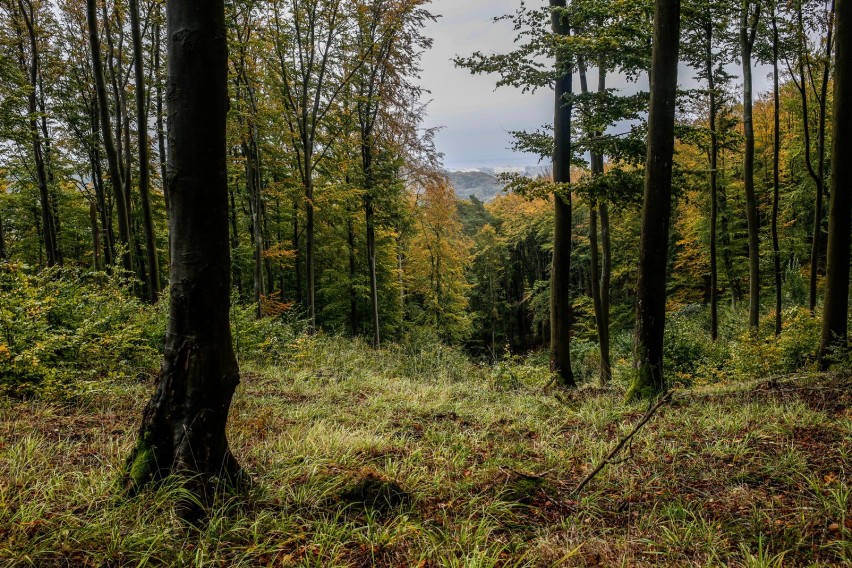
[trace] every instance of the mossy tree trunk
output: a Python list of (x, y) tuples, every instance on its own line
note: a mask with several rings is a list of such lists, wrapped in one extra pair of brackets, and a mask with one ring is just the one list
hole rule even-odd
[(647, 163), (646, 167), (637, 295), (637, 315), (635, 346), (635, 364), (637, 372), (629, 394), (630, 398), (649, 397), (665, 391), (667, 386), (663, 373), (663, 347), (666, 301), (666, 282), (671, 208), (672, 166), (674, 147), (674, 129), (680, 25), (680, 0), (656, 0), (652, 59)]
[[(230, 265), (225, 127), (228, 104), (227, 85), (227, 55), (223, 0), (169, 0), (166, 5), (168, 26), (168, 156), (166, 188), (170, 195), (169, 226), (171, 233), (170, 308), (163, 366), (156, 392), (145, 409), (137, 444), (128, 461), (126, 485), (132, 491), (172, 473), (181, 477), (202, 506), (210, 496), (216, 479), (238, 480), (242, 471), (230, 451), (225, 429), (231, 400), (239, 379), (229, 323)], [(194, 521), (202, 517), (203, 508), (192, 502), (178, 504), (181, 517)]]

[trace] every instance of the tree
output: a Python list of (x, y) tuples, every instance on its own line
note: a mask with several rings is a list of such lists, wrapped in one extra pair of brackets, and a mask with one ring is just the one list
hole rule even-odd
[[(557, 48), (555, 65), (556, 73), (554, 88), (555, 95), (553, 165), (553, 181), (557, 186), (554, 199), (554, 237), (551, 270), (551, 370), (556, 374), (561, 385), (568, 387), (575, 386), (570, 359), (570, 324), (571, 312), (570, 289), (570, 274), (572, 227), (572, 207), (570, 191), (571, 141), (571, 108), (569, 99), (572, 93), (573, 63), (570, 56)], [(571, 32), (565, 0), (550, 0), (553, 33), (557, 36), (567, 36)]]
[(87, 0), (87, 20), (89, 31), (89, 39), (97, 97), (100, 127), (108, 163), (109, 173), (118, 220), (119, 236), (119, 243), (123, 247), (122, 256), (122, 262), (124, 270), (130, 272), (133, 268), (131, 251), (132, 241), (127, 194), (125, 190), (125, 179), (120, 161), (120, 156), (113, 133), (107, 97), (106, 84), (101, 56), (101, 46), (99, 36), (95, 0)]
[(39, 20), (42, 15), (31, 0), (9, 0), (5, 7), (14, 31), (15, 48), (21, 77), (23, 77), (27, 103), (27, 131), (35, 168), (34, 176), (38, 189), (41, 214), (41, 224), (48, 267), (61, 263), (59, 250), (55, 199), (51, 194), (51, 145), (46, 124), (45, 93), (42, 56), (43, 45)]
[(721, 88), (729, 79), (723, 68), (729, 61), (725, 50), (719, 50), (717, 43), (728, 25), (728, 10), (727, 3), (714, 0), (698, 0), (687, 5), (687, 13), (684, 24), (686, 40), (684, 41), (686, 57), (698, 71), (698, 78), (705, 80), (707, 85), (709, 140), (708, 156), (711, 209), (710, 214), (710, 288), (711, 338), (715, 341), (718, 337), (718, 291), (717, 230), (719, 211), (718, 168), (720, 144), (718, 127), (720, 94)]
[(743, 74), (743, 123), (745, 140), (744, 159), (743, 163), (749, 250), (749, 326), (755, 329), (759, 326), (760, 312), (760, 267), (759, 244), (759, 221), (754, 181), (754, 158), (755, 138), (753, 124), (752, 54), (760, 20), (761, 0), (742, 0), (740, 19), (740, 51)]
[(419, 33), (423, 25), (434, 17), (422, 8), (423, 0), (406, 0), (402, 2), (392, 2), (388, 0), (370, 0), (358, 5), (355, 34), (358, 53), (355, 61), (358, 68), (352, 79), (356, 100), (355, 107), (359, 133), (366, 234), (366, 243), (370, 289), (371, 319), (373, 331), (373, 346), (378, 347), (381, 341), (378, 282), (376, 256), (376, 222), (377, 182), (374, 161), (381, 133), (376, 130), (378, 125), (386, 130), (399, 130), (401, 126), (393, 124), (394, 114), (388, 110), (394, 107), (414, 112), (406, 102), (411, 99), (418, 99), (422, 89), (410, 83), (410, 77), (416, 74), (420, 51), (432, 44)]
[[(168, 158), (166, 188), (169, 193), (169, 226), (171, 233), (170, 304), (163, 365), (156, 392), (145, 408), (137, 443), (128, 460), (126, 483), (131, 492), (170, 473), (180, 475), (189, 490), (203, 503), (214, 487), (213, 478), (239, 480), (242, 470), (230, 451), (225, 430), (231, 400), (239, 379), (229, 321), (230, 273), (226, 164), (227, 64), (224, 0), (169, 0), (166, 7), (168, 28)], [(203, 510), (189, 502), (181, 503), (178, 512), (189, 521), (199, 520)]]
[(832, 358), (829, 350), (833, 348), (845, 349), (847, 345), (850, 266), (850, 232), (852, 228), (852, 164), (849, 159), (852, 149), (852, 109), (848, 102), (852, 94), (852, 2), (848, 0), (836, 0), (836, 36), (833, 135), (831, 178), (831, 194), (829, 208), (828, 257), (820, 355), (820, 367), (827, 368)]
[(296, 167), (302, 184), (306, 218), (305, 232), (306, 300), (309, 329), (313, 332), (316, 327), (316, 313), (315, 173), (319, 163), (327, 154), (333, 141), (335, 128), (329, 123), (338, 98), (361, 65), (353, 61), (345, 70), (341, 60), (348, 54), (341, 43), (350, 24), (345, 13), (347, 5), (341, 0), (272, 0), (270, 7), (271, 29), (274, 57), (275, 87), (281, 98), (289, 143), (297, 163)]
[(143, 62), (143, 49), (138, 0), (129, 0), (129, 5), (133, 46), (137, 121), (137, 136), (139, 167), (139, 187), (146, 249), (147, 267), (147, 290), (149, 299), (152, 303), (156, 302), (160, 289), (159, 266), (154, 225), (151, 209), (150, 190), (150, 169), (148, 131), (148, 116), (145, 81)]
[(668, 388), (663, 372), (663, 342), (666, 311), (666, 283), (669, 231), (671, 210), (672, 166), (674, 150), (674, 125), (680, 28), (680, 0), (655, 0), (654, 32), (650, 86), (651, 97), (648, 122), (648, 155), (646, 165), (644, 197), (637, 292), (635, 355), (636, 376), (629, 394), (630, 398), (645, 397), (664, 392)]

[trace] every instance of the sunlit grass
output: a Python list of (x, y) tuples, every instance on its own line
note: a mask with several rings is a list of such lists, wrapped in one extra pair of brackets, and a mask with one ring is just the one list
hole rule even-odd
[[(0, 403), (0, 565), (19, 566), (453, 566), (466, 567), (545, 566), (728, 565), (741, 566), (842, 565), (850, 560), (852, 414), (824, 411), (818, 402), (789, 386), (781, 395), (757, 389), (757, 383), (708, 386), (680, 392), (674, 404), (663, 408), (615, 463), (605, 469), (579, 496), (572, 489), (646, 411), (646, 405), (624, 403), (621, 391), (588, 389), (558, 398), (544, 389), (550, 375), (540, 366), (540, 380), (526, 378), (509, 389), (494, 381), (490, 368), (475, 365), (453, 350), (420, 351), (394, 346), (375, 352), (359, 342), (324, 337), (298, 340), (291, 362), (273, 367), (248, 366), (233, 405), (229, 436), (234, 451), (256, 482), (246, 495), (220, 495), (203, 529), (187, 530), (176, 520), (171, 505), (183, 490), (172, 483), (130, 499), (119, 499), (115, 485), (151, 385), (114, 386), (89, 395), (73, 406), (8, 401)], [(825, 397), (836, 378), (809, 378)]]

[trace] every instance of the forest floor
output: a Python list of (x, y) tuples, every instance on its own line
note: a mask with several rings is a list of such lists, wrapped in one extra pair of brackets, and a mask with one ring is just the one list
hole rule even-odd
[(170, 505), (178, 489), (166, 486), (131, 499), (118, 498), (114, 485), (132, 445), (140, 414), (153, 383), (106, 387), (66, 406), (44, 402), (0, 401), (0, 566), (418, 566), (798, 566), (850, 565), (852, 556), (852, 378), (816, 375), (708, 386), (681, 391), (650, 420), (616, 462), (606, 468), (577, 496), (573, 488), (644, 415), (648, 404), (625, 404), (622, 390), (586, 388), (562, 394), (544, 390), (546, 372), (539, 381), (496, 381), (490, 368), (449, 361), (450, 371), (408, 359), (402, 372), (400, 355), (338, 343), (336, 348), (283, 367), (246, 369), (232, 409), (229, 435), (232, 448), (256, 483), (246, 496), (223, 496), (202, 531), (188, 530), (175, 520)]

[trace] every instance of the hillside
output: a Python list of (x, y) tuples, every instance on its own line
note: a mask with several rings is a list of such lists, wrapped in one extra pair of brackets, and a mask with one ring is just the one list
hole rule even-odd
[(459, 198), (463, 199), (467, 199), (473, 196), (484, 202), (488, 202), (492, 200), (503, 191), (503, 185), (494, 174), (482, 171), (448, 171), (447, 174)]
[(509, 362), (493, 367), (475, 365), (453, 349), (390, 346), (378, 352), (345, 338), (302, 338), (288, 345), (281, 366), (246, 369), (232, 409), (229, 436), (234, 451), (255, 482), (247, 497), (222, 496), (203, 531), (186, 530), (174, 519), (172, 504), (181, 491), (172, 485), (128, 499), (117, 497), (114, 484), (131, 447), (150, 384), (111, 385), (80, 397), (76, 405), (4, 400), (0, 414), (0, 565), (73, 566), (420, 566), (744, 566), (838, 566), (852, 559), (850, 483), (852, 430), (848, 404), (852, 385), (847, 379), (819, 375), (718, 385), (677, 392), (673, 403), (663, 407), (618, 458), (577, 495), (573, 488), (643, 416), (648, 406), (623, 403), (623, 390), (587, 388), (571, 393), (548, 391), (545, 359)]

